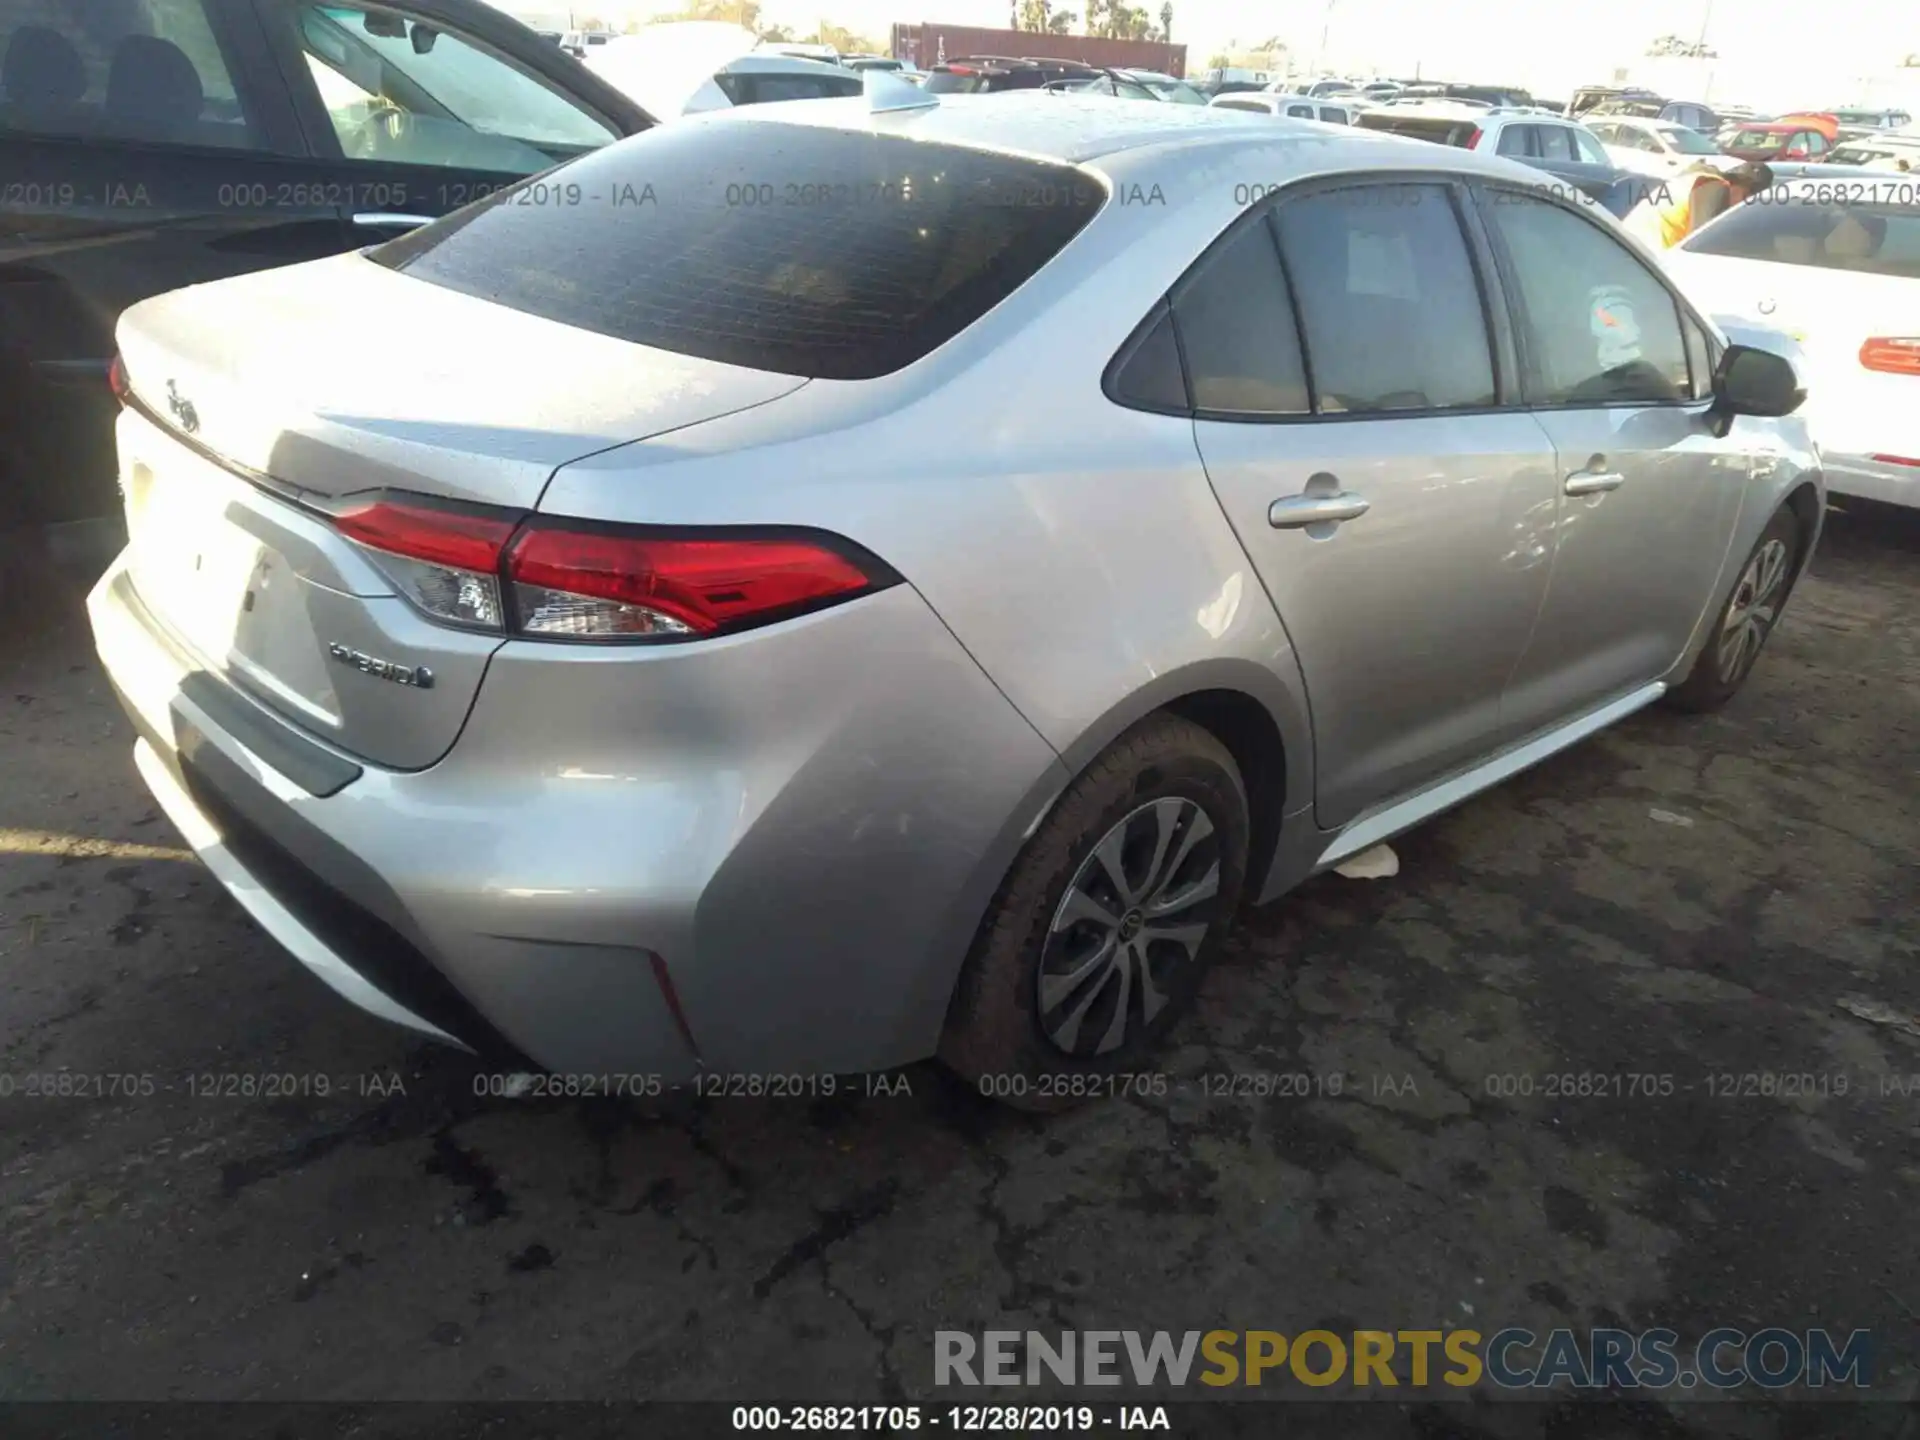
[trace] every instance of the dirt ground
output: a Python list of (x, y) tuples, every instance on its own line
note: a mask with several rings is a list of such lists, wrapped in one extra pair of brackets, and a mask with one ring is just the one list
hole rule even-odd
[[(192, 861), (136, 780), (126, 726), (92, 657), (76, 594), (0, 619), (0, 1072), (15, 1078), (0, 1104), (0, 1398), (873, 1400), (932, 1396), (934, 1330), (1670, 1326), (1691, 1337), (1717, 1325), (1873, 1330), (1880, 1395), (1920, 1394), (1920, 709), (1920, 524), (1878, 510), (1840, 516), (1746, 692), (1716, 718), (1646, 713), (1403, 839), (1397, 879), (1324, 879), (1245, 921), (1165, 1065), (1173, 1087), (1043, 1121), (996, 1110), (927, 1067), (898, 1076), (897, 1094), (656, 1106), (476, 1097), (475, 1064), (352, 1011), (261, 936)], [(1344, 1076), (1341, 1095), (1204, 1095), (1205, 1078), (1231, 1072)], [(248, 1098), (220, 1076), (328, 1076), (328, 1097)], [(1548, 1096), (1566, 1074), (1672, 1078), (1633, 1094)], [(24, 1094), (28, 1076), (128, 1079), (65, 1098)], [(1890, 1407), (1850, 1407), (1834, 1434), (1892, 1434)], [(1692, 1411), (1676, 1433), (1780, 1433)]]

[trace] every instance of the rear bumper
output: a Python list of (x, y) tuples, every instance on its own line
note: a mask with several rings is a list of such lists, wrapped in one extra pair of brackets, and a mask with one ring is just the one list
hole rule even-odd
[[(145, 782), (211, 872), (262, 927), (338, 993), (373, 1014), (428, 1034), (564, 1072), (654, 1074), (671, 1084), (704, 1069), (846, 1073), (900, 1064), (932, 1053), (966, 943), (1031, 820), (1066, 778), (1056, 758), (908, 586), (732, 639), (646, 653), (509, 642), (496, 654), (459, 742), (436, 766), (411, 773), (383, 770), (321, 746), (205, 671), (142, 605), (123, 562), (114, 564), (88, 600), (98, 652), (141, 737), (135, 754)], [(333, 789), (274, 747), (287, 739), (357, 773)]]
[(1868, 455), (1836, 453), (1822, 448), (1822, 461), (1830, 493), (1920, 509), (1920, 465), (1890, 464), (1875, 460)]

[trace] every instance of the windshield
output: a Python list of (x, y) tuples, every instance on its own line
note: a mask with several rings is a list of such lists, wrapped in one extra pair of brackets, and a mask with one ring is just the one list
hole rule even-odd
[(930, 93), (975, 93), (986, 87), (986, 77), (978, 72), (937, 69), (929, 73), (921, 88)]
[(1730, 139), (1728, 148), (1736, 148), (1743, 151), (1771, 153), (1785, 148), (1793, 132), (1785, 131), (1739, 130)]
[[(763, 371), (835, 379), (871, 379), (908, 365), (968, 327), (1043, 268), (1102, 207), (1107, 193), (1089, 174), (1069, 165), (891, 135), (770, 122), (662, 126), (544, 174), (368, 253), (374, 262), (491, 303), (622, 340)], [(534, 184), (564, 202), (529, 204), (519, 197)], [(795, 204), (797, 188), (821, 200)]]
[[(436, 148), (447, 150), (445, 162), (525, 172), (603, 145), (615, 137), (608, 125), (514, 65), (449, 33), (438, 33), (416, 21), (392, 17), (399, 34), (374, 33), (368, 12), (344, 6), (307, 6), (299, 16), (306, 59), (342, 143), (354, 158), (417, 160)], [(501, 143), (484, 153), (473, 137), (491, 137)], [(406, 144), (400, 151), (391, 137), (404, 128)]]
[(1825, 188), (1872, 192), (1891, 203), (1823, 203), (1819, 186), (1796, 193), (1786, 191), (1794, 203), (1747, 202), (1685, 241), (1682, 248), (1698, 253), (1920, 280), (1920, 184), (1889, 179), (1884, 185), (1850, 181)]
[(1679, 126), (1661, 126), (1657, 132), (1668, 148), (1681, 154), (1696, 155), (1716, 155), (1721, 153), (1720, 149), (1707, 137), (1695, 131)]

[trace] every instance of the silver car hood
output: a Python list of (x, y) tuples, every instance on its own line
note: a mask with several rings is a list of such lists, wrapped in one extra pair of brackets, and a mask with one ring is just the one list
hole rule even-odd
[(324, 497), (386, 487), (531, 510), (556, 468), (584, 456), (769, 402), (802, 387), (806, 378), (753, 370), (643, 346), (550, 321), (399, 273), (356, 252), (171, 292), (132, 306), (118, 322), (118, 343), (135, 394), (155, 413), (216, 454), (287, 486)]

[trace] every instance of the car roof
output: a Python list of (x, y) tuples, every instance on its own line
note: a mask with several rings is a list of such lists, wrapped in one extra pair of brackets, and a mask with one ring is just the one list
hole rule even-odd
[(726, 63), (720, 67), (720, 72), (740, 74), (830, 74), (846, 77), (849, 73), (844, 67), (827, 62), (774, 52), (753, 52)]
[(1284, 147), (1298, 143), (1300, 174), (1374, 169), (1427, 170), (1538, 180), (1538, 172), (1511, 160), (1452, 147), (1419, 145), (1411, 152), (1406, 137), (1365, 130), (1334, 129), (1311, 121), (1211, 106), (1144, 105), (1103, 96), (1033, 90), (994, 95), (939, 94), (937, 104), (875, 113), (864, 97), (824, 98), (739, 107), (686, 122), (797, 124), (904, 137), (1069, 164), (1112, 158), (1131, 152), (1157, 151), (1174, 173), (1185, 173), (1199, 151), (1214, 151), (1224, 160), (1236, 149), (1260, 149), (1271, 179), (1285, 179)]

